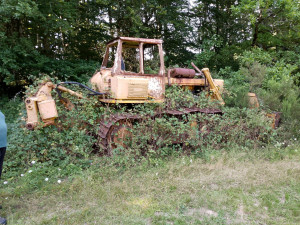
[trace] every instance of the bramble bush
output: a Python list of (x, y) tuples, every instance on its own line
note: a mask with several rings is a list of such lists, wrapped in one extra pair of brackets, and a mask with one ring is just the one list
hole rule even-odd
[[(121, 168), (132, 166), (141, 162), (146, 162), (152, 165), (162, 162), (165, 158), (179, 156), (187, 154), (200, 157), (212, 150), (226, 151), (238, 146), (243, 146), (244, 149), (252, 149), (274, 143), (277, 137), (276, 132), (270, 128), (270, 121), (258, 110), (222, 107), (215, 102), (209, 100), (203, 92), (196, 96), (189, 91), (185, 91), (178, 87), (174, 86), (167, 89), (165, 104), (140, 104), (132, 106), (101, 104), (95, 96), (79, 100), (74, 97), (69, 97), (75, 106), (73, 110), (67, 111), (57, 99), (58, 112), (60, 116), (55, 126), (43, 127), (30, 131), (25, 128), (25, 119), (26, 115), (25, 106), (21, 101), (5, 103), (4, 111), (5, 115), (14, 114), (18, 116), (8, 116), (9, 132), (9, 142), (4, 169), (4, 175), (6, 179), (12, 179), (33, 168), (31, 162), (35, 161), (35, 172), (30, 175), (35, 174), (43, 176), (34, 180), (36, 185), (40, 185), (42, 179), (46, 177), (57, 177), (73, 175), (92, 165), (96, 157), (101, 157), (99, 166), (107, 164), (113, 164)], [(135, 114), (142, 114), (146, 116), (134, 124), (132, 130), (132, 138), (126, 142), (126, 146), (118, 146), (112, 152), (112, 156), (103, 156), (104, 149), (97, 145), (97, 138), (99, 118), (114, 113), (121, 113), (128, 112)], [(204, 108), (222, 108), (224, 116), (216, 115), (194, 114), (178, 117), (161, 116), (154, 118), (146, 115), (153, 115), (156, 110), (177, 109), (193, 106)], [(58, 167), (62, 172), (56, 173)]]
[[(257, 148), (268, 145), (275, 142), (276, 138), (276, 132), (270, 126), (270, 121), (265, 117), (264, 113), (254, 110), (234, 108), (223, 108), (224, 115), (193, 114), (180, 117), (172, 117), (164, 116), (156, 118), (147, 118), (134, 125), (132, 130), (133, 136), (130, 140), (128, 147), (125, 148), (121, 146), (117, 149), (116, 153), (122, 155), (132, 154), (137, 158), (144, 157), (151, 162), (155, 162), (160, 161), (164, 157), (183, 155), (186, 154), (200, 157), (208, 150), (227, 150), (241, 146), (245, 147), (246, 149)], [(195, 122), (199, 125), (195, 127)]]
[[(300, 125), (299, 121), (300, 115), (300, 92), (299, 85), (300, 57), (293, 52), (289, 51), (282, 52), (268, 51), (264, 51), (259, 48), (253, 48), (251, 51), (245, 51), (238, 59), (241, 68), (237, 71), (232, 71), (230, 67), (227, 67), (219, 71), (219, 76), (224, 77), (227, 90), (226, 104), (229, 106), (236, 106), (241, 108), (247, 106), (247, 92), (254, 92), (257, 94), (261, 108), (267, 111), (277, 111), (282, 112), (282, 118), (283, 124), (288, 132), (283, 131), (287, 137), (299, 136)], [(291, 55), (295, 57), (291, 59)]]

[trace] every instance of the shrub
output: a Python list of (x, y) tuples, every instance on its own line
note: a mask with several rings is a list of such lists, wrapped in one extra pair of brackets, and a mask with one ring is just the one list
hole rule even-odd
[[(71, 173), (78, 171), (89, 166), (93, 157), (103, 155), (104, 149), (97, 145), (98, 123), (103, 116), (116, 113), (129, 112), (133, 114), (142, 114), (146, 116), (134, 124), (132, 131), (132, 139), (124, 146), (119, 146), (113, 150), (111, 160), (103, 160), (103, 162), (114, 163), (121, 167), (130, 166), (145, 160), (152, 164), (156, 164), (165, 157), (187, 154), (192, 154), (200, 156), (207, 150), (226, 150), (234, 146), (242, 145), (252, 149), (272, 142), (275, 134), (269, 127), (269, 121), (259, 111), (234, 108), (222, 108), (225, 112), (223, 116), (199, 114), (193, 114), (179, 117), (162, 115), (155, 118), (151, 117), (156, 110), (175, 109), (196, 106), (203, 108), (215, 108), (221, 106), (207, 98), (204, 93), (195, 96), (189, 91), (185, 91), (175, 86), (166, 90), (166, 100), (164, 104), (141, 104), (132, 106), (100, 104), (96, 96), (79, 100), (74, 97), (69, 97), (75, 106), (75, 110), (67, 111), (57, 100), (58, 112), (60, 117), (55, 126), (40, 128), (30, 131), (24, 127), (25, 109), (24, 105), (17, 107), (19, 115), (10, 122), (9, 143), (5, 167), (5, 176), (10, 177), (16, 176), (29, 168), (32, 160), (36, 161), (44, 170), (43, 174), (47, 175), (46, 167), (53, 168), (58, 167)], [(75, 170), (67, 169), (70, 165), (74, 165)], [(49, 169), (49, 175), (53, 174), (53, 170)], [(14, 104), (10, 101), (7, 105)], [(15, 110), (12, 106), (10, 110)]]
[[(225, 78), (225, 88), (228, 90), (225, 93), (225, 101), (229, 106), (246, 107), (248, 103), (247, 92), (255, 92), (258, 97), (261, 109), (268, 111), (277, 111), (282, 112), (282, 120), (289, 131), (291, 137), (294, 135), (299, 135), (300, 126), (299, 122), (300, 114), (300, 91), (298, 83), (298, 72), (300, 68), (299, 57), (292, 52), (291, 51), (287, 52), (264, 51), (259, 48), (254, 48), (250, 51), (245, 51), (242, 55), (238, 57), (241, 66), (239, 70), (235, 72), (228, 67), (220, 70), (218, 75)], [(290, 59), (290, 55), (295, 56), (293, 60)]]

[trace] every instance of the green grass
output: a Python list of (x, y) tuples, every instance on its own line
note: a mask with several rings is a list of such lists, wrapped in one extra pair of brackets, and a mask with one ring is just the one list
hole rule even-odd
[(265, 153), (261, 152), (238, 153), (234, 151), (224, 154), (211, 155), (209, 161), (187, 157), (171, 159), (156, 167), (142, 165), (127, 169), (119, 169), (113, 166), (101, 167), (96, 161), (93, 167), (74, 176), (63, 179), (59, 185), (54, 178), (42, 184), (37, 188), (30, 188), (28, 174), (16, 181), (5, 185), (1, 184), (0, 196), (2, 200), (1, 216), (5, 216), (11, 224), (300, 224), (300, 147), (294, 146), (282, 150), (282, 155), (285, 150), (285, 157), (270, 158), (262, 157)]

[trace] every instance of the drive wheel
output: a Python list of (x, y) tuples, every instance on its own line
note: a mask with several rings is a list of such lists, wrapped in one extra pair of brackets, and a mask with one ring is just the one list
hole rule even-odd
[(113, 125), (110, 130), (107, 137), (107, 151), (108, 155), (112, 155), (112, 150), (120, 146), (126, 148), (129, 141), (131, 140), (132, 136), (132, 126), (133, 128), (131, 121), (127, 120), (121, 120), (116, 123), (116, 125)]

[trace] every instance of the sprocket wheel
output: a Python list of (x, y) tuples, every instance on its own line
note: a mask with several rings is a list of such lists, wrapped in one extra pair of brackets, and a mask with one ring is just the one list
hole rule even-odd
[(128, 120), (121, 120), (116, 123), (116, 124), (112, 126), (107, 136), (107, 151), (108, 155), (112, 155), (112, 150), (118, 147), (119, 146), (126, 148), (127, 146), (128, 141), (132, 138), (132, 132), (131, 132), (133, 125), (132, 127), (132, 122)]

